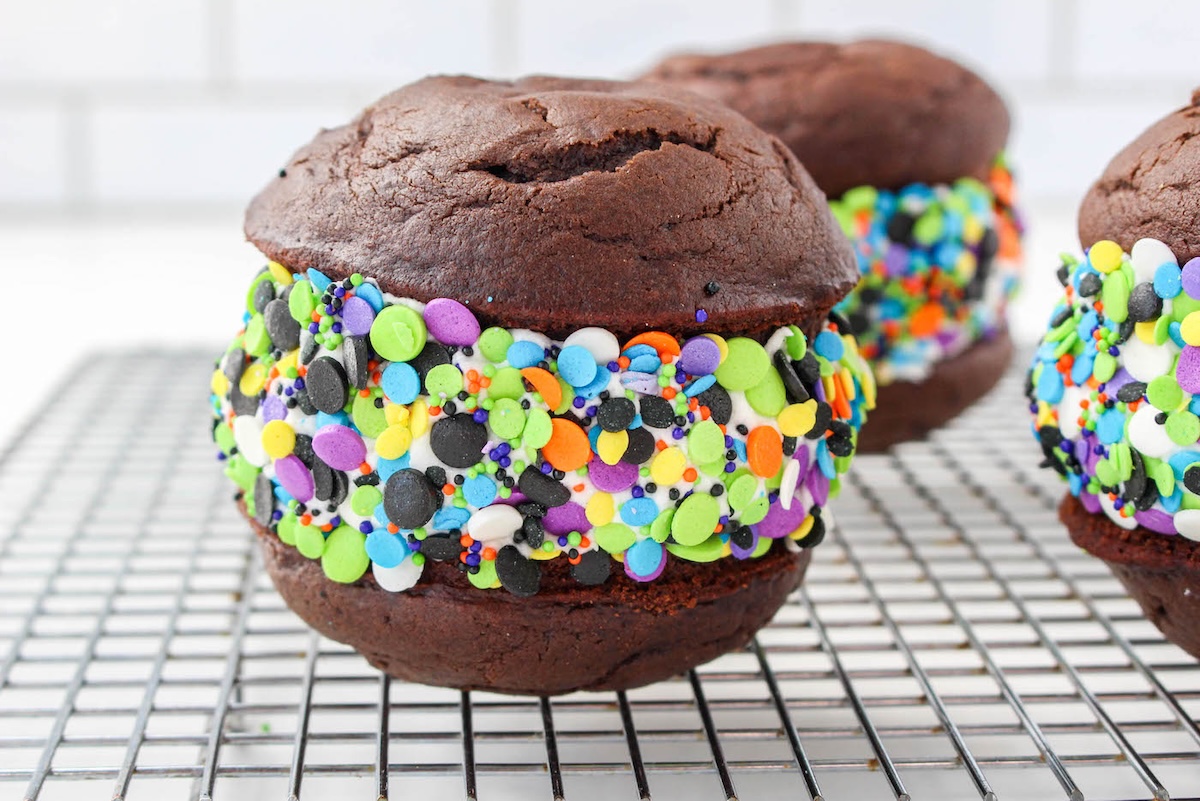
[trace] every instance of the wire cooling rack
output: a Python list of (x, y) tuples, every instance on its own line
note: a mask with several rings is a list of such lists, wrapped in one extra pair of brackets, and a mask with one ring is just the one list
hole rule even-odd
[(860, 457), (835, 508), (838, 524), (818, 551), (805, 585), (751, 646), (671, 681), (634, 691), (529, 699), (421, 687), (383, 678), (348, 649), (310, 633), (282, 604), (259, 567), (251, 534), (234, 510), (230, 487), (213, 461), (204, 391), (211, 363), (202, 353), (97, 355), (54, 393), (0, 463), (0, 799), (495, 799), (1019, 799), (1200, 798), (1200, 665), (1162, 640), (1104, 568), (1073, 547), (1054, 516), (1062, 488), (1051, 474), (1038, 471), (1016, 370), (990, 398), (928, 443), (903, 446), (890, 457)]

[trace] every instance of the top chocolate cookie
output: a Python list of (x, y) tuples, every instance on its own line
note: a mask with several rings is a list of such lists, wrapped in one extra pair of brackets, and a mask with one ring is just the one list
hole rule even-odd
[(1155, 123), (1113, 158), (1085, 196), (1079, 212), (1078, 227), (1081, 243), (1086, 249), (1099, 240), (1108, 239), (1117, 242), (1127, 253), (1138, 239), (1147, 238), (1160, 240), (1171, 249), (1181, 265), (1200, 255), (1200, 89), (1193, 93), (1191, 103)]
[(666, 59), (643, 78), (689, 89), (722, 100), (789, 146), (823, 190), (833, 198), (860, 184), (896, 190), (910, 183), (950, 183), (967, 175), (985, 180), (994, 157), (1004, 148), (1009, 130), (1009, 116), (1003, 100), (986, 82), (965, 67), (915, 46), (893, 41), (866, 40), (844, 44), (813, 42), (782, 43), (721, 55), (680, 55)]
[(484, 323), (531, 328), (554, 336), (588, 324), (623, 332), (663, 329), (679, 335), (702, 331), (751, 333), (822, 317), (857, 281), (854, 255), (825, 204), (822, 193), (786, 148), (733, 111), (709, 99), (664, 86), (537, 77), (497, 83), (465, 77), (434, 77), (404, 87), (367, 108), (352, 124), (319, 133), (252, 202), (246, 215), (245, 234), (267, 257), (295, 269), (315, 267), (336, 278), (360, 271), (395, 295), (423, 300), (448, 296), (469, 305)]

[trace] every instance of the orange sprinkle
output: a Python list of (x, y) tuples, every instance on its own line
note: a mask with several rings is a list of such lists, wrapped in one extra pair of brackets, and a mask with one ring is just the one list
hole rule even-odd
[(495, 549), (491, 547), (486, 547), (482, 549), (481, 555), (484, 560), (491, 561), (495, 559), (497, 553)]
[(687, 482), (693, 482), (697, 479), (698, 474), (695, 468), (690, 467), (684, 470), (683, 477)]
[(630, 361), (629, 357), (624, 356), (620, 356), (617, 360), (618, 365), (621, 369), (625, 369), (629, 367)]
[(586, 488), (584, 484), (580, 483), (573, 486), (573, 491), (578, 492), (583, 492)]
[(755, 475), (764, 478), (771, 478), (781, 469), (783, 461), (782, 442), (781, 436), (775, 428), (768, 426), (758, 426), (750, 431), (746, 442), (748, 463), (751, 470)]
[(693, 411), (697, 410), (699, 406), (699, 402), (695, 397), (689, 398), (688, 406), (689, 410)]
[(477, 370), (472, 368), (465, 373), (467, 380), (472, 381), (477, 381), (479, 377), (479, 374)]
[(522, 377), (531, 384), (542, 397), (547, 406), (552, 410), (558, 408), (562, 400), (562, 391), (561, 386), (556, 378), (546, 370), (538, 367), (529, 367), (521, 370)]
[(297, 368), (297, 374), (301, 377), (305, 377), (307, 374), (307, 366), (301, 366)]
[(455, 489), (454, 485), (452, 483), (448, 483), (443, 486), (442, 490), (443, 494), (449, 497), (454, 495)]
[(582, 534), (580, 542), (580, 547), (586, 548), (590, 547), (591, 543), (590, 538)]
[(464, 534), (460, 536), (460, 544), (464, 547), (469, 548), (474, 541), (472, 537), (468, 534)]
[(662, 397), (668, 400), (672, 400), (676, 397), (677, 393), (675, 389), (671, 387), (667, 387), (662, 390)]
[(392, 523), (387, 523), (387, 529), (389, 533), (396, 534), (399, 532), (399, 528), (396, 524)]
[(359, 391), (359, 396), (365, 398), (369, 398), (371, 394), (370, 389), (363, 389)]
[(467, 551), (460, 552), (459, 557), (460, 562), (464, 563), (465, 565), (466, 561), (467, 553)]
[(581, 562), (582, 556), (577, 554), (575, 557), (568, 556), (568, 562), (573, 565), (577, 565)]
[(555, 468), (564, 472), (570, 472), (585, 466), (591, 457), (590, 444), (586, 433), (573, 421), (563, 418), (555, 418), (551, 420), (552, 428), (550, 439), (542, 449), (543, 456)]
[(333, 529), (333, 525), (328, 523), (320, 527), (322, 532), (327, 533), (331, 532)]
[(431, 406), (427, 409), (430, 416), (437, 416), (441, 414), (441, 406)]
[(703, 406), (698, 410), (702, 420), (706, 420), (710, 419), (711, 413), (707, 406)]
[(1089, 408), (1090, 404), (1090, 400), (1086, 399), (1081, 399), (1079, 404), (1081, 408), (1085, 409)]
[(300, 517), (300, 523), (307, 526), (307, 525), (311, 524), (312, 520), (312, 516), (306, 513)]
[(933, 335), (938, 329), (945, 315), (943, 306), (933, 303), (927, 303), (915, 311), (910, 317), (909, 326), (910, 331), (914, 337), (925, 337)]
[(678, 356), (681, 352), (680, 346), (675, 337), (661, 331), (651, 331), (636, 336), (624, 345), (622, 351), (626, 350), (638, 344), (648, 344), (658, 352), (660, 359), (667, 362), (665, 355)]
[(491, 379), (485, 376), (480, 379), (480, 385), (484, 388), (490, 387), (491, 383)]
[(655, 446), (656, 450), (664, 450), (668, 447), (666, 442), (660, 440), (655, 442)]
[(718, 524), (714, 530), (715, 535), (716, 534), (720, 534), (723, 530), (723, 525), (719, 524)]

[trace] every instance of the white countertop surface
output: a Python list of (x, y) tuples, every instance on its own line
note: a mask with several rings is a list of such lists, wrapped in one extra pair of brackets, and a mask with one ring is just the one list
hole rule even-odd
[[(6, 442), (26, 421), (50, 387), (57, 386), (72, 364), (92, 350), (111, 348), (198, 346), (212, 348), (215, 356), (239, 324), (246, 285), (263, 259), (243, 238), (238, 217), (199, 221), (161, 221), (0, 222), (0, 274), (11, 293), (5, 306), (10, 349), (5, 358), (5, 403), (0, 418), (0, 442)], [(1027, 241), (1026, 282), (1010, 316), (1018, 341), (1031, 342), (1038, 336), (1059, 291), (1054, 275), (1058, 252), (1077, 248), (1073, 212), (1064, 208), (1026, 208), (1030, 230)]]

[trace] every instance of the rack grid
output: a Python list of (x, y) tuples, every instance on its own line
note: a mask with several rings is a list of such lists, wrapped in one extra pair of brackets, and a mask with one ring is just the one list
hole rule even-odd
[(99, 353), (77, 367), (0, 459), (0, 799), (327, 799), (782, 799), (1091, 799), (1200, 798), (1200, 665), (1160, 637), (1101, 564), (1073, 547), (1055, 516), (1063, 486), (1036, 465), (1018, 367), (988, 399), (932, 439), (856, 461), (804, 586), (748, 647), (668, 682), (632, 691), (531, 699), (421, 687), (382, 677), (349, 649), (311, 633), (281, 602), (259, 565), (252, 535), (231, 504), (231, 488), (214, 464), (203, 389), (212, 361), (195, 352)]

